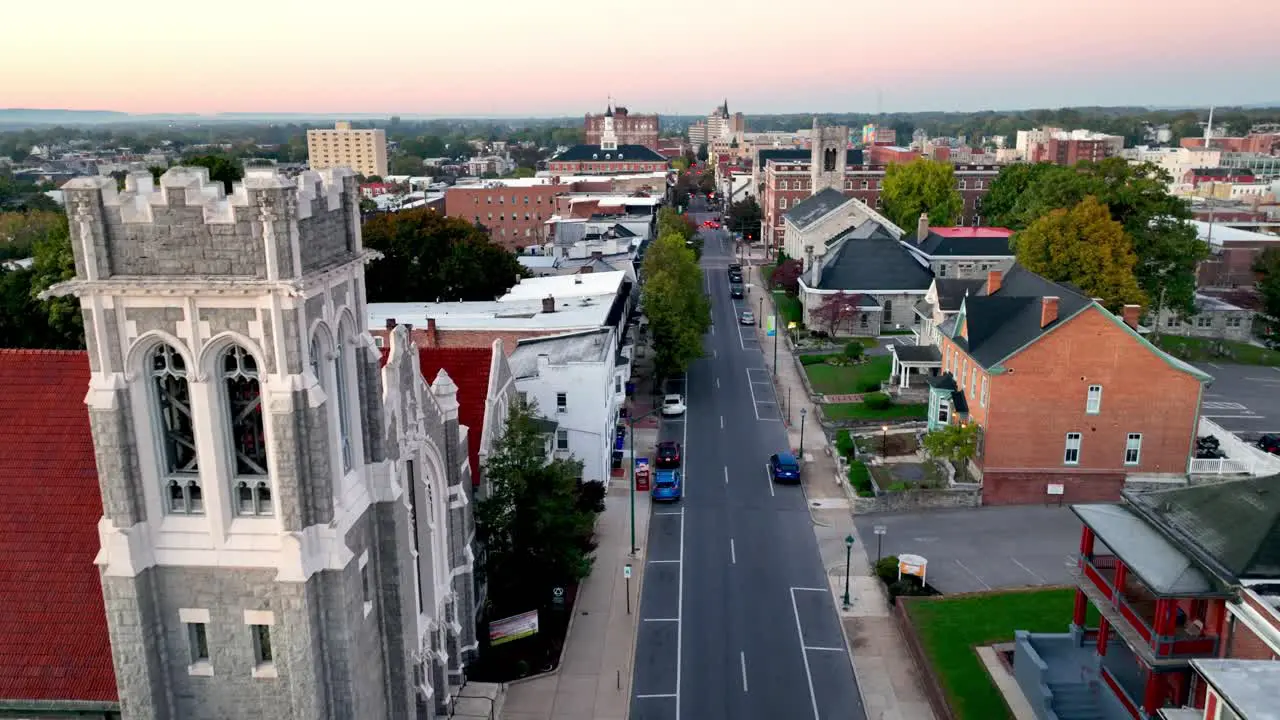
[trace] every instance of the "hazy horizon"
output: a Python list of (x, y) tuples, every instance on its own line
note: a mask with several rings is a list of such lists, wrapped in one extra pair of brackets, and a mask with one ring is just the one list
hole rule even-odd
[[(818, 0), (796, 12), (775, 3), (684, 3), (656, 0), (637, 13), (585, 0), (558, 0), (549, 6), (491, 0), (451, 5), (388, 3), (351, 12), (299, 0), (225, 0), (206, 7), (134, 0), (128, 13), (92, 0), (63, 0), (58, 13), (77, 22), (53, 26), (44, 5), (22, 4), (6, 10), (12, 37), (0, 50), (0, 66), (24, 69), (0, 76), (0, 103), (12, 108), (164, 114), (217, 114), (355, 116), (423, 115), (438, 118), (571, 117), (602, 110), (609, 97), (636, 112), (701, 116), (727, 98), (731, 110), (754, 114), (874, 112), (945, 112), (1095, 106), (1195, 107), (1275, 102), (1280, 46), (1269, 35), (1280, 19), (1280, 4), (1222, 0), (1209, 12), (1188, 0), (1076, 0), (1071, 7), (1020, 0), (919, 0), (906, 15), (889, 6)], [(1231, 37), (1231, 64), (1200, 59), (1204, 38)], [(48, 53), (52, 43), (75, 52)]]

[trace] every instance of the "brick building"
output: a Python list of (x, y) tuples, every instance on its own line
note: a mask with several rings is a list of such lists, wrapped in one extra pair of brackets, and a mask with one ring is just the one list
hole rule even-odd
[[(1244, 153), (1257, 153), (1265, 155), (1273, 155), (1280, 152), (1280, 134), (1273, 133), (1253, 134), (1241, 137), (1214, 137), (1209, 140), (1209, 148), (1225, 152)], [(1205, 137), (1188, 137), (1180, 140), (1180, 147), (1192, 149), (1205, 147)]]
[(620, 145), (639, 145), (659, 152), (659, 135), (660, 119), (657, 114), (630, 114), (626, 107), (615, 107), (610, 104), (604, 114), (587, 114), (584, 123), (585, 145), (601, 145), (607, 118), (612, 118), (614, 132)]
[(494, 242), (514, 251), (546, 242), (546, 222), (555, 212), (555, 198), (559, 195), (573, 190), (575, 186), (552, 182), (546, 178), (530, 178), (519, 180), (502, 180), (486, 181), (476, 185), (454, 185), (445, 192), (445, 214), (485, 226)]
[(958, 313), (938, 326), (941, 374), (930, 379), (928, 426), (935, 428), (948, 423), (975, 422), (981, 430), (980, 451), (975, 461), (982, 478), (984, 504), (998, 505), (1042, 502), (1050, 491), (1069, 501), (1115, 500), (1126, 483), (1138, 480), (1174, 481), (1185, 477), (1194, 448), (1203, 386), (1213, 378), (1147, 343), (1136, 331), (1140, 306), (1125, 306), (1123, 321), (1092, 299), (1067, 286), (1049, 281), (1016, 265), (1006, 273), (990, 270), (983, 293), (965, 297)]
[(1033, 162), (1046, 162), (1064, 166), (1072, 166), (1081, 161), (1097, 162), (1111, 156), (1111, 145), (1105, 140), (1049, 137), (1043, 144), (1038, 144), (1028, 161)]
[[(1280, 475), (1209, 485), (1142, 492), (1125, 491), (1122, 504), (1078, 504), (1070, 507), (1085, 526), (1071, 565), (1077, 590), (1067, 634), (1016, 633), (1015, 678), (1039, 717), (1093, 718), (1217, 720), (1272, 717), (1279, 686), (1275, 660), (1280, 659), (1280, 552)], [(1097, 617), (1097, 627), (1089, 627), (1090, 617)]]
[(1204, 184), (1251, 184), (1256, 182), (1256, 178), (1252, 170), (1244, 168), (1207, 167), (1187, 170), (1180, 179), (1183, 184), (1187, 184), (1193, 187), (1199, 187)]
[(619, 144), (611, 148), (600, 145), (589, 145), (585, 144), (572, 147), (548, 160), (548, 170), (557, 174), (607, 175), (611, 174), (652, 172), (666, 170), (668, 166), (668, 158), (644, 145), (629, 145)]

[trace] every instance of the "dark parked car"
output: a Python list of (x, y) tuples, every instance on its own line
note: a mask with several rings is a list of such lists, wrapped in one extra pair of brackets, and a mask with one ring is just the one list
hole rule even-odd
[(1258, 447), (1268, 453), (1280, 455), (1280, 435), (1266, 434), (1261, 436), (1257, 442)]
[(769, 470), (773, 481), (780, 482), (799, 483), (801, 478), (801, 470), (800, 465), (795, 456), (790, 451), (771, 455), (769, 462)]
[(743, 298), (743, 287), (741, 283), (731, 283), (730, 288), (732, 298)]
[(682, 458), (681, 447), (679, 443), (672, 441), (663, 441), (658, 444), (656, 456), (656, 464), (658, 468), (676, 468), (680, 467)]

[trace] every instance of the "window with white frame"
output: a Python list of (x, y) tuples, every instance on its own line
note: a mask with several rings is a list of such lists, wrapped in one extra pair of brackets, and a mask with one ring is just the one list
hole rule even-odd
[(864, 178), (861, 182), (861, 189), (864, 190), (868, 190), (869, 188), (869, 181), (865, 179)]
[(981, 407), (985, 407), (987, 403), (988, 389), (988, 378), (984, 375), (982, 379), (981, 392), (979, 400), (979, 404)]
[(1212, 326), (1213, 322), (1212, 316), (1208, 315), (1200, 315), (1196, 317), (1195, 324), (1197, 328), (1208, 328)]
[(787, 197), (783, 197), (779, 199), (779, 209), (787, 209)]
[(160, 344), (150, 354), (150, 368), (156, 421), (155, 428), (161, 447), (161, 473), (165, 484), (166, 510), (174, 514), (198, 515), (204, 512), (202, 487), (200, 481), (188, 373), (182, 355), (169, 344)]
[(1070, 465), (1074, 465), (1079, 464), (1081, 447), (1081, 433), (1077, 432), (1071, 432), (1066, 434), (1064, 456), (1063, 464)]
[(556, 449), (560, 451), (567, 451), (569, 447), (568, 431), (564, 429), (558, 429), (556, 432)]
[(339, 338), (336, 350), (333, 355), (334, 393), (337, 399), (338, 429), (339, 434), (338, 438), (342, 459), (343, 473), (350, 472), (353, 465), (353, 456), (351, 432), (349, 392), (348, 349), (351, 345), (348, 329), (343, 324), (339, 331)]
[(178, 613), (180, 622), (184, 627), (188, 644), (188, 674), (196, 676), (210, 676), (214, 673), (210, 662), (210, 653), (208, 644), (207, 631), (210, 617), (208, 609), (179, 608)]
[(558, 392), (556, 395), (556, 404), (557, 412), (567, 412), (567, 393), (563, 392)]
[(950, 413), (950, 404), (949, 400), (939, 399), (937, 410), (937, 423), (946, 425), (949, 421)]
[(363, 612), (366, 617), (370, 614), (373, 608), (373, 584), (371, 578), (371, 569), (369, 566), (369, 559), (368, 552), (366, 549), (359, 558), (359, 568), (361, 584), (363, 604)]
[(1087, 414), (1099, 414), (1101, 405), (1102, 395), (1102, 385), (1090, 385), (1087, 390), (1086, 411)]
[(1124, 465), (1138, 465), (1140, 460), (1140, 456), (1142, 437), (1141, 433), (1127, 433), (1124, 461)]
[(231, 345), (221, 355), (221, 368), (230, 452), (231, 468), (235, 478), (234, 505), (236, 513), (243, 516), (265, 516), (273, 513), (268, 467), (268, 456), (259, 369), (255, 357), (238, 345)]
[(1226, 319), (1226, 327), (1231, 328), (1238, 328), (1242, 326), (1242, 318), (1238, 316), (1228, 316)]
[(779, 184), (779, 189), (785, 190), (788, 189), (788, 181), (786, 180), (781, 180)]
[(1177, 327), (1179, 323), (1178, 317), (1174, 314), (1170, 314), (1166, 320), (1166, 326), (1172, 328)]

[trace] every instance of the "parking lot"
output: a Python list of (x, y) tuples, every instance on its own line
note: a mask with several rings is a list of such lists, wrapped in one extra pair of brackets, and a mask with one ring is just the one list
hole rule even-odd
[(781, 421), (780, 409), (770, 375), (770, 371), (766, 368), (748, 368), (746, 372), (749, 391), (757, 421), (759, 420)]
[(1206, 389), (1202, 403), (1202, 415), (1247, 440), (1252, 440), (1265, 433), (1280, 433), (1280, 368), (1262, 366), (1215, 363), (1198, 363), (1198, 367), (1214, 377), (1214, 382)]
[[(912, 553), (927, 558), (927, 582), (943, 593), (957, 593), (1019, 587), (1070, 584), (1066, 562), (1079, 546), (1081, 523), (1067, 507), (1020, 506), (943, 510), (907, 513), (866, 515), (854, 517), (860, 539), (873, 562), (877, 555), (877, 540), (882, 540), (881, 554), (885, 556)], [(886, 532), (880, 539), (874, 533), (875, 526), (883, 526)]]

